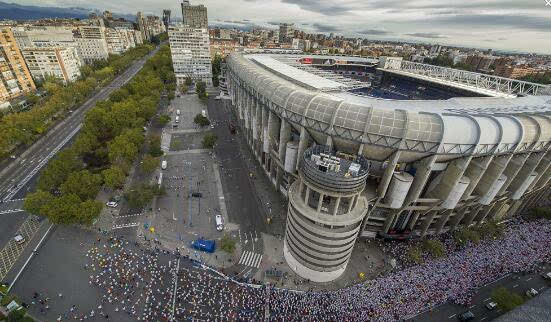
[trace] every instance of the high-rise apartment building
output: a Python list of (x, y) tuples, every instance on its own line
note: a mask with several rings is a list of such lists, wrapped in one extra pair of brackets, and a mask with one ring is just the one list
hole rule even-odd
[(4, 27), (0, 29), (0, 105), (6, 104), (8, 100), (9, 100), (36, 89), (36, 88), (14, 36), (10, 28)]
[(209, 86), (212, 82), (212, 71), (209, 47), (209, 36), (207, 28), (192, 28), (186, 25), (180, 24), (173, 24), (169, 26), (168, 33), (174, 71), (178, 85), (184, 84), (186, 78), (190, 76), (193, 80), (200, 81), (205, 81)]
[(22, 52), (30, 72), (35, 80), (43, 79), (48, 76), (52, 76), (62, 80), (66, 83), (77, 80), (80, 76), (80, 69), (82, 65), (77, 49), (74, 47), (36, 47), (23, 49)]
[(207, 9), (204, 5), (191, 5), (189, 0), (183, 0), (181, 6), (182, 10), (183, 24), (189, 26), (193, 28), (208, 28), (208, 24)]
[(77, 42), (80, 56), (87, 64), (97, 60), (107, 59), (109, 54), (107, 41), (105, 27), (95, 26), (81, 26), (74, 30), (74, 36)]
[(293, 37), (294, 37), (294, 24), (282, 23), (279, 28), (279, 42), (282, 43), (289, 43), (291, 42)]
[(168, 27), (171, 21), (171, 10), (165, 9), (164, 8), (162, 18), (164, 26), (165, 26), (165, 30), (168, 30)]
[(22, 50), (27, 48), (42, 47), (78, 47), (76, 40), (75, 40), (72, 27), (56, 26), (17, 26), (11, 28), (18, 45)]

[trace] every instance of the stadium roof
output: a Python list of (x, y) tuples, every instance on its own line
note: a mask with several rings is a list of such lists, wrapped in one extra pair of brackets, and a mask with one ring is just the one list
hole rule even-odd
[[(239, 83), (279, 113), (283, 113), (294, 122), (303, 124), (317, 132), (353, 141), (422, 153), (455, 154), (495, 154), (544, 150), (551, 141), (551, 96), (531, 96), (511, 98), (489, 97), (459, 97), (446, 100), (389, 100), (357, 95), (349, 92), (332, 81), (288, 65), (268, 55), (243, 55), (235, 52), (228, 57), (228, 67), (239, 79)], [(319, 89), (331, 87), (335, 90), (325, 92)]]

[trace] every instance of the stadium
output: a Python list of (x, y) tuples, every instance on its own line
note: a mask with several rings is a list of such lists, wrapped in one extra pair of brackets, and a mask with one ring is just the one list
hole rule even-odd
[(405, 61), (395, 57), (371, 58), (305, 55), (290, 53), (259, 52), (255, 53), (234, 53), (227, 58), (222, 87), (228, 91), (244, 137), (276, 189), (285, 195), (289, 201), (284, 248), (284, 255), (290, 267), (302, 277), (319, 282), (332, 281), (343, 274), (357, 238), (411, 239), (440, 234), (470, 225), (478, 225), (489, 220), (503, 221), (549, 197), (551, 173), (551, 88), (542, 85), (470, 72)]

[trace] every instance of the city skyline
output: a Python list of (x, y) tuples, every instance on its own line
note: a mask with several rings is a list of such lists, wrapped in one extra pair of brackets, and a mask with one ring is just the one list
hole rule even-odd
[[(433, 1), (415, 0), (405, 3), (398, 1), (319, 0), (238, 0), (223, 3), (212, 0), (195, 0), (193, 4), (203, 4), (209, 8), (209, 19), (211, 26), (231, 27), (240, 29), (263, 28), (276, 28), (280, 22), (294, 22), (298, 29), (313, 33), (333, 33), (351, 37), (359, 37), (371, 39), (433, 43), (447, 45), (492, 48), (499, 50), (545, 53), (551, 52), (551, 42), (547, 41), (551, 36), (551, 9), (544, 0), (517, 1), (507, 0), (479, 0), (452, 4), (439, 0)], [(130, 8), (140, 8), (144, 11), (159, 14), (164, 9), (170, 9), (175, 13), (179, 12), (180, 0), (162, 0), (154, 2), (143, 0), (136, 1), (124, 0), (116, 2), (101, 0), (92, 2), (80, 0), (73, 1), (63, 0), (21, 0), (18, 4), (69, 7), (79, 6), (94, 9), (116, 11), (122, 13), (132, 13)], [(182, 18), (177, 13), (173, 18)]]

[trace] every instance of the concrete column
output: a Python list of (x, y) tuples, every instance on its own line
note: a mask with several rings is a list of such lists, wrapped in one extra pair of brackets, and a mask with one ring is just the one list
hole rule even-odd
[[(545, 186), (551, 179), (551, 160), (550, 163), (550, 167), (546, 170), (544, 175), (539, 179), (534, 187), (535, 188), (541, 188)], [(547, 162), (545, 160), (541, 162)]]
[(457, 212), (456, 213), (450, 220), (452, 221), (450, 225), (450, 229), (451, 231), (456, 230), (459, 224), (463, 218), (465, 216), (466, 212), (469, 208), (468, 206), (464, 206)]
[(519, 189), (530, 175), (533, 173), (545, 155), (544, 153), (532, 153), (525, 162), (524, 164), (510, 184), (508, 191), (513, 193)]
[(333, 141), (331, 136), (329, 135), (328, 135), (326, 140), (326, 144), (331, 150), (333, 146)]
[(466, 169), (472, 158), (470, 155), (466, 157), (458, 158), (448, 163), (446, 170), (441, 174), (441, 178), (439, 182), (434, 186), (432, 190), (426, 194), (430, 197), (439, 199), (443, 201), (447, 199), (450, 193), (454, 188), (462, 177)]
[(306, 192), (304, 200), (305, 204), (308, 205), (309, 200), (310, 190), (309, 186), (306, 186)]
[(430, 211), (430, 213), (426, 215), (421, 228), (421, 237), (424, 237), (426, 234), (433, 220), (437, 213), (437, 211), (433, 211)]
[(290, 142), (291, 134), (291, 125), (287, 120), (283, 119), (281, 121), (280, 133), (279, 150), (279, 158), (282, 164), (284, 165), (285, 163), (286, 145), (289, 140)]
[[(428, 179), (431, 173), (432, 166), (434, 165), (436, 159), (436, 155), (433, 155), (415, 163), (416, 167), (416, 171), (412, 185), (409, 190), (408, 194), (404, 203), (404, 206), (407, 206), (418, 199), (425, 186)], [(414, 216), (417, 221), (418, 216)]]
[(486, 156), (484, 157), (476, 158), (471, 161), (464, 174), (466, 176), (470, 179), (469, 185), (463, 195), (461, 199), (467, 199), (472, 193), (480, 180), (483, 176), (494, 157), (492, 156)]
[(484, 206), (480, 205), (477, 205), (472, 207), (471, 208), (470, 213), (467, 214), (464, 225), (465, 227), (470, 225), (473, 221), (482, 207)]
[(279, 129), (277, 118), (279, 118), (271, 111), (269, 111), (268, 124), (268, 137), (270, 144), (270, 151), (273, 149), (277, 133)]
[(398, 162), (400, 157), (401, 151), (397, 150), (399, 151), (396, 151), (387, 159), (388, 163), (387, 167), (384, 172), (383, 176), (378, 186), (377, 193), (379, 198), (383, 198), (385, 195), (394, 172), (396, 166)]
[(354, 201), (354, 197), (351, 197), (349, 202), (348, 207), (347, 213), (350, 213), (352, 209)]
[[(359, 233), (361, 234), (364, 231), (369, 219), (369, 217), (371, 214), (377, 207), (379, 203), (379, 198), (377, 198), (373, 206), (369, 210), (365, 216), (362, 222), (362, 226)], [(352, 211), (351, 210), (349, 204), (349, 208), (348, 212)], [(369, 206), (368, 207), (369, 209)]]
[(415, 212), (414, 210), (413, 216), (409, 218), (408, 222), (406, 226), (407, 229), (409, 230), (413, 230), (421, 213), (421, 211), (417, 210)]
[(333, 210), (333, 215), (336, 216), (337, 214), (341, 199), (341, 197), (337, 197), (337, 199), (335, 203), (335, 206)]
[(297, 162), (296, 169), (298, 172), (301, 163), (302, 161), (303, 155), (305, 151), (308, 147), (310, 140), (310, 136), (306, 129), (303, 127), (301, 127), (300, 137), (298, 149), (298, 157)]
[(445, 226), (446, 223), (450, 217), (453, 211), (453, 209), (447, 209), (443, 211), (436, 225), (436, 234), (440, 234)]
[(301, 194), (304, 188), (304, 183), (302, 179), (301, 180), (299, 176), (299, 195)]
[(507, 176), (507, 180), (503, 186), (498, 194), (498, 196), (504, 193), (507, 189), (518, 173), (521, 169), (531, 153), (525, 153), (527, 154), (516, 155), (512, 157), (512, 158), (503, 172), (503, 174)]
[(512, 157), (512, 155), (505, 156), (495, 157), (488, 166), (482, 177), (479, 181), (474, 190), (474, 192), (479, 196), (485, 196), (488, 192), (503, 173), (507, 167)]
[(486, 208), (481, 210), (481, 214), (479, 216), (477, 224), (478, 225), (480, 226), (484, 221), (490, 212), (495, 206), (495, 204), (490, 204), (492, 205), (485, 206)]
[(257, 145), (257, 154), (259, 158), (261, 156), (262, 148), (262, 141), (263, 121), (263, 116), (261, 104), (257, 99), (256, 102), (256, 122), (257, 130), (256, 128), (258, 140)]
[(279, 167), (280, 166), (275, 166), (277, 167), (276, 182), (276, 192), (278, 192), (280, 191), (280, 187), (282, 183), (282, 181), (284, 169)]
[(383, 232), (386, 233), (389, 231), (395, 218), (399, 212), (400, 211), (394, 210), (393, 210), (387, 215), (383, 228)]
[(542, 178), (551, 167), (551, 152), (547, 152), (547, 154), (543, 158), (538, 165), (535, 170), (538, 174), (536, 178), (529, 187), (527, 191), (530, 191), (535, 188), (540, 179)]
[(323, 201), (324, 195), (325, 194), (320, 194), (320, 196), (318, 200), (317, 211), (319, 213), (320, 213)]

